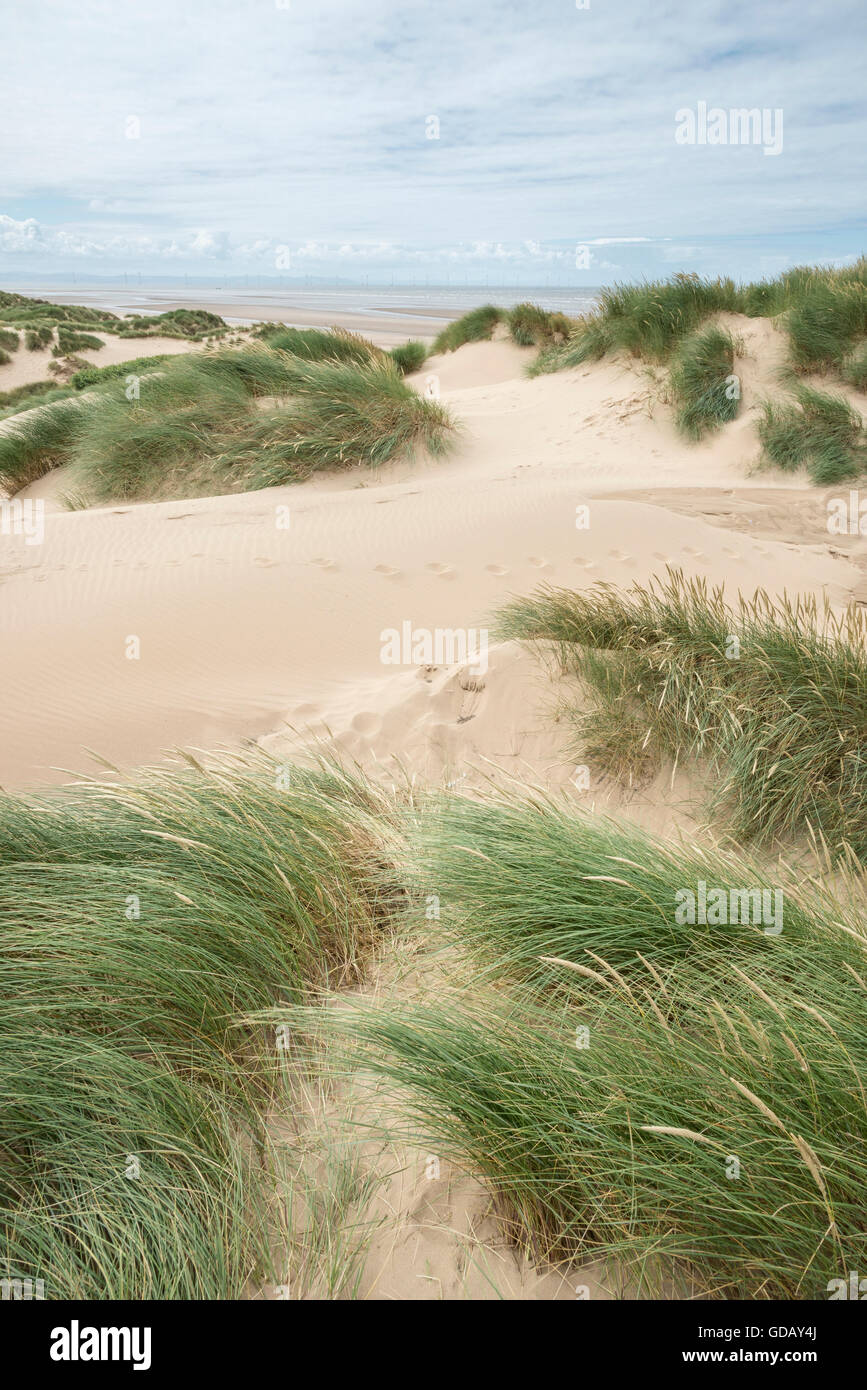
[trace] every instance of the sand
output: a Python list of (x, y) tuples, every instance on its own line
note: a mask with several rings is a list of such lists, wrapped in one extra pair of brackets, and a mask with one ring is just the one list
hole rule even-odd
[[(94, 327), (93, 333), (104, 342), (103, 348), (77, 351), (74, 355), (91, 365), (108, 366), (138, 358), (166, 354), (174, 355), (197, 350), (202, 345), (168, 337), (121, 338)], [(52, 357), (51, 346), (31, 351), (21, 345), (8, 364), (0, 365), (0, 392), (7, 392), (30, 382), (51, 380), (50, 364), (57, 360)]]
[[(66, 513), (52, 502), (57, 479), (43, 479), (23, 494), (47, 498), (44, 544), (30, 547), (22, 536), (0, 534), (0, 581), (4, 651), (0, 784), (13, 787), (63, 780), (59, 769), (87, 769), (87, 747), (123, 767), (155, 759), (176, 744), (210, 745), (278, 733), (280, 726), (331, 734), (361, 759), (402, 758), (425, 777), (456, 769), (477, 752), (515, 768), (523, 758), (555, 778), (535, 734), (539, 675), (534, 662), (497, 650), (470, 712), (455, 672), (382, 665), (382, 633), (410, 621), (417, 629), (481, 628), (500, 602), (544, 582), (573, 586), (647, 579), (671, 564), (731, 590), (814, 591), (842, 604), (863, 584), (860, 549), (826, 533), (824, 493), (766, 473), (750, 475), (758, 451), (750, 410), (714, 439), (694, 447), (682, 442), (645, 376), (627, 363), (604, 363), (531, 381), (522, 375), (527, 351), (498, 343), (469, 346), (429, 363), (416, 384), (437, 375), (443, 399), (462, 425), (459, 445), (447, 461), (411, 460), (375, 472), (356, 470), (252, 494)], [(769, 495), (778, 495), (791, 529), (759, 534)], [(741, 500), (732, 524), (719, 525), (718, 498), (729, 494)], [(139, 657), (127, 658), (128, 638), (139, 638)]]
[[(417, 458), (374, 472), (358, 470), (252, 494), (67, 513), (56, 506), (57, 479), (43, 479), (24, 495), (47, 500), (44, 544), (30, 547), (21, 536), (0, 535), (0, 634), (3, 646), (0, 784), (9, 789), (57, 783), (73, 772), (99, 773), (88, 748), (123, 769), (155, 760), (179, 745), (206, 749), (254, 739), (289, 759), (301, 738), (312, 736), (340, 749), (378, 777), (422, 779), (469, 787), (492, 771), (568, 790), (575, 770), (567, 730), (555, 721), (558, 690), (549, 672), (515, 644), (491, 645), (484, 672), (445, 662), (382, 664), (383, 633), (409, 622), (417, 629), (484, 629), (497, 605), (542, 583), (583, 588), (599, 581), (643, 583), (672, 564), (728, 591), (811, 592), (838, 605), (867, 596), (864, 540), (828, 534), (825, 492), (773, 473), (757, 473), (756, 404), (773, 387), (781, 350), (769, 323), (744, 320), (734, 325), (745, 338), (743, 414), (730, 426), (698, 447), (682, 442), (652, 376), (626, 361), (605, 362), (530, 381), (523, 373), (529, 353), (504, 342), (474, 345), (429, 362), (413, 384), (425, 391), (431, 375), (462, 428), (456, 452), (443, 462)], [(432, 1186), (416, 1153), (375, 1199), (386, 1225), (370, 1247), (361, 1287), (364, 1297), (481, 1297), (490, 1261), (508, 1298), (574, 1297), (573, 1281), (526, 1268), (498, 1241), (487, 1199), (475, 1183), (449, 1170)], [(605, 784), (589, 789), (588, 804), (620, 810), (662, 833), (689, 821), (685, 785), (654, 784), (631, 796)]]

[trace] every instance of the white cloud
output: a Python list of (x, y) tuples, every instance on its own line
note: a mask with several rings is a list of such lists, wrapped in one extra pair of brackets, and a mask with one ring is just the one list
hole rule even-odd
[[(436, 6), (397, 6), (390, 0), (294, 0), (288, 9), (229, 0), (149, 0), (146, 6), (32, 0), (9, 13), (4, 24), (4, 108), (15, 129), (3, 155), (4, 208), (15, 228), (0, 223), (0, 249), (19, 256), (217, 263), (265, 262), (284, 244), (303, 265), (376, 265), (394, 249), (395, 265), (428, 263), (432, 246), (443, 263), (565, 267), (568, 246), (622, 247), (629, 265), (659, 264), (658, 242), (673, 237), (678, 245), (742, 235), (745, 222), (770, 245), (796, 233), (849, 228), (863, 223), (865, 194), (853, 162), (865, 139), (860, 49), (853, 41), (863, 0), (834, 0), (830, 23), (826, 0), (802, 0), (793, 25), (790, 0), (696, 0), (689, 6), (628, 0), (579, 12), (565, 0), (438, 0)], [(784, 108), (787, 145), (773, 162), (751, 147), (683, 147), (674, 141), (675, 111), (697, 103)], [(436, 113), (441, 138), (426, 139), (426, 119)], [(127, 139), (132, 115), (140, 122), (138, 138)]]

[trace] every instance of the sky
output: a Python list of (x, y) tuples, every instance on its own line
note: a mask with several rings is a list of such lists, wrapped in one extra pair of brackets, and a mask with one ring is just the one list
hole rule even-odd
[[(133, 0), (0, 0), (4, 85), (0, 153), (0, 285), (35, 276), (104, 275), (307, 278), (358, 283), (596, 285), (687, 270), (755, 279), (804, 262), (845, 264), (867, 249), (865, 0), (654, 0)], [(761, 114), (757, 128), (729, 116), (740, 108)]]

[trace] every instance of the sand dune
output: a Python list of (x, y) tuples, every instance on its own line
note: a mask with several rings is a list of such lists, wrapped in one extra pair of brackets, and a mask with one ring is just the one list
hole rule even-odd
[[(0, 784), (12, 788), (66, 781), (70, 772), (102, 773), (87, 749), (124, 768), (158, 760), (177, 745), (202, 748), (257, 739), (288, 762), (311, 737), (357, 761), (376, 777), (468, 788), (494, 774), (555, 787), (665, 834), (692, 825), (689, 774), (663, 774), (633, 794), (605, 781), (576, 793), (568, 724), (556, 721), (562, 685), (516, 643), (491, 644), (484, 663), (433, 660), (383, 664), (384, 631), (483, 629), (501, 602), (544, 583), (573, 587), (647, 580), (673, 565), (736, 594), (762, 588), (815, 593), (839, 605), (865, 594), (864, 541), (828, 535), (824, 493), (769, 473), (756, 474), (755, 405), (773, 386), (781, 357), (769, 323), (746, 320), (743, 412), (724, 432), (696, 447), (679, 438), (653, 376), (619, 360), (531, 380), (523, 372), (530, 353), (505, 342), (472, 345), (430, 360), (413, 384), (428, 391), (431, 377), (462, 428), (454, 455), (440, 462), (419, 458), (379, 470), (316, 476), (304, 484), (242, 495), (66, 512), (58, 502), (63, 476), (43, 477), (21, 496), (46, 504), (44, 543), (30, 546), (22, 536), (0, 534), (0, 633), (3, 645)], [(586, 1285), (595, 1299), (616, 1296), (617, 1272), (593, 1265), (567, 1272), (537, 1269), (508, 1245), (481, 1185), (447, 1165), (430, 1181), (425, 1151), (401, 1148), (375, 1160), (383, 1175), (362, 1218), (375, 1224), (356, 1293), (366, 1299), (565, 1299)], [(187, 345), (147, 340), (147, 350), (186, 350)], [(386, 984), (381, 967), (366, 988), (375, 993)], [(314, 1138), (324, 1118), (308, 1115)]]
[[(102, 331), (97, 325), (93, 332), (105, 343), (102, 349), (82, 349), (74, 354), (89, 364), (97, 366), (108, 366), (142, 357), (161, 355), (176, 355), (200, 349), (202, 345), (171, 337), (122, 338)], [(30, 351), (21, 345), (8, 364), (0, 365), (0, 392), (6, 392), (32, 382), (51, 380), (50, 365), (55, 361), (50, 347)]]
[[(747, 476), (757, 448), (748, 413), (713, 441), (691, 447), (676, 436), (668, 411), (639, 372), (621, 363), (605, 363), (531, 381), (521, 375), (525, 351), (499, 343), (468, 346), (430, 365), (463, 430), (454, 457), (314, 478), (302, 485), (245, 495), (68, 513), (48, 506), (43, 546), (28, 546), (22, 536), (0, 535), (4, 661), (0, 781), (8, 787), (63, 779), (57, 768), (85, 769), (88, 747), (124, 767), (155, 759), (176, 744), (210, 745), (278, 733), (284, 727), (332, 734), (359, 759), (403, 759), (423, 776), (456, 776), (477, 753), (554, 777), (549, 735), (536, 737), (539, 673), (515, 652), (493, 652), (483, 691), (471, 702), (454, 672), (383, 665), (381, 633), (408, 621), (420, 629), (482, 628), (497, 604), (542, 582), (573, 586), (647, 579), (672, 564), (730, 589), (812, 590), (842, 604), (862, 581), (857, 554), (823, 540), (824, 500), (816, 489), (785, 489), (815, 521), (802, 540), (756, 534), (755, 516), (724, 527), (700, 516), (705, 491), (773, 494), (775, 478)], [(57, 481), (44, 478), (25, 494), (51, 498)], [(126, 657), (129, 638), (139, 639), (140, 656)]]

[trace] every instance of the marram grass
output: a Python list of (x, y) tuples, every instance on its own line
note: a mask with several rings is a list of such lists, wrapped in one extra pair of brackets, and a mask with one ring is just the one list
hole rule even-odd
[(837, 902), (821, 889), (799, 890), (783, 879), (784, 909), (779, 935), (741, 925), (674, 928), (676, 895), (702, 876), (719, 885), (744, 887), (775, 878), (733, 855), (664, 846), (632, 827), (598, 823), (537, 798), (476, 804), (455, 798), (438, 801), (421, 830), (420, 879), (440, 900), (439, 930), (497, 976), (459, 975), (422, 1002), (353, 1003), (301, 1015), (306, 1026), (342, 1049), (343, 1065), (383, 1078), (403, 1116), (404, 1136), (450, 1158), (485, 1182), (514, 1241), (535, 1261), (574, 1261), (577, 1281), (582, 1261), (603, 1259), (619, 1266), (625, 1286), (648, 1297), (678, 1286), (712, 1297), (824, 1299), (829, 1282), (867, 1260), (863, 1194), (867, 1170), (866, 1045), (862, 1021), (867, 990), (867, 950), (854, 871), (852, 902)]
[(862, 1024), (866, 987), (839, 967), (816, 965), (808, 945), (786, 952), (780, 975), (683, 964), (662, 975), (650, 957), (627, 979), (596, 955), (573, 970), (562, 964), (560, 991), (543, 1001), (530, 993), (481, 990), (434, 1005), (336, 1008), (314, 1022), (343, 1037), (354, 1063), (393, 1082), (404, 1108), (408, 1133), (484, 1180), (514, 1241), (534, 1260), (616, 1261), (627, 1284), (640, 1289), (649, 1268), (712, 1297), (757, 1298), (826, 1298), (828, 1282), (864, 1265), (867, 1252), (862, 1196), (867, 1175), (867, 1121), (862, 1080), (867, 1059)]
[(837, 850), (848, 842), (862, 860), (867, 859), (867, 652), (864, 615), (853, 605), (840, 617), (808, 597), (775, 602), (762, 592), (730, 609), (720, 592), (671, 570), (666, 579), (625, 590), (602, 584), (582, 593), (546, 588), (508, 604), (497, 617), (496, 638), (550, 642), (564, 665), (582, 678), (590, 706), (573, 714), (588, 765), (623, 775), (644, 775), (665, 757), (703, 759), (710, 803), (727, 816), (736, 837), (762, 842), (813, 831)]
[(334, 769), (292, 770), (252, 755), (182, 772), (151, 772), (126, 785), (94, 783), (55, 796), (0, 800), (0, 935), (0, 1152), (0, 1233), (6, 1266), (15, 1277), (44, 1279), (47, 1298), (231, 1298), (270, 1273), (272, 1176), (263, 1117), (279, 1079), (274, 1031), (250, 1027), (245, 1016), (278, 1003), (304, 999), (309, 989), (353, 981), (390, 908), (379, 879), (388, 839), (388, 809), (375, 792)]
[(712, 325), (683, 340), (675, 353), (670, 374), (670, 387), (676, 410), (676, 424), (683, 434), (695, 441), (736, 417), (739, 408), (740, 386), (734, 371), (734, 362), (737, 345), (729, 332)]
[[(121, 379), (76, 373), (76, 382), (100, 388), (70, 400), (73, 391), (20, 414), (0, 437), (0, 483), (14, 492), (57, 465), (70, 464), (68, 488), (88, 504), (121, 500), (151, 500), (254, 489), (298, 480), (319, 469), (382, 464), (421, 448), (440, 456), (451, 446), (455, 428), (444, 405), (421, 397), (403, 382), (398, 366), (383, 352), (370, 359), (303, 357), (259, 343), (245, 347), (178, 356), (163, 361), (157, 370), (125, 371)], [(352, 335), (321, 334), (335, 344)]]
[[(524, 798), (437, 795), (425, 804), (409, 834), (410, 851), (407, 876), (423, 906), (432, 892), (437, 895), (441, 926), (429, 926), (471, 954), (475, 971), (539, 982), (560, 977), (556, 958), (585, 959), (585, 952), (596, 951), (618, 968), (627, 969), (644, 952), (660, 965), (686, 959), (703, 961), (720, 954), (743, 965), (772, 949), (784, 898), (786, 939), (807, 939), (812, 932), (813, 910), (781, 887), (783, 871), (701, 843), (668, 844), (639, 829), (596, 815), (584, 814), (564, 800), (530, 793)], [(673, 884), (697, 894), (700, 881), (735, 895), (746, 889), (753, 895), (737, 908), (744, 920), (731, 924), (712, 911), (703, 920), (681, 921)], [(754, 894), (765, 892), (762, 908)]]
[(764, 403), (758, 429), (765, 461), (787, 471), (806, 469), (816, 485), (831, 485), (863, 476), (867, 471), (867, 433), (861, 415), (842, 394), (820, 391), (801, 384), (794, 387), (794, 400)]

